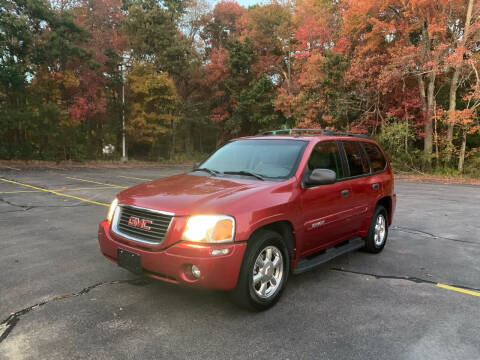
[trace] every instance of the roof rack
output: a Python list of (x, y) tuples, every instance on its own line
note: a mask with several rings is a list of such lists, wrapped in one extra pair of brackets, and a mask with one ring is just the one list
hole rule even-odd
[(290, 135), (299, 136), (302, 134), (314, 134), (330, 136), (346, 136), (364, 138), (370, 139), (369, 135), (351, 133), (339, 132), (331, 130), (325, 129), (311, 129), (293, 128), (291, 129), (280, 129), (261, 132), (256, 136), (280, 135)]
[(371, 139), (371, 137), (365, 134), (352, 133), (338, 132), (333, 132), (333, 131), (328, 134), (324, 134), (327, 135), (345, 136), (353, 137), (369, 139)]

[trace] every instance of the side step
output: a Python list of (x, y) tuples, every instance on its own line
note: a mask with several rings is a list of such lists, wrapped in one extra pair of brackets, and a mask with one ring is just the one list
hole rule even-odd
[(362, 248), (365, 244), (364, 240), (359, 237), (356, 237), (327, 249), (317, 255), (316, 254), (303, 258), (299, 260), (296, 267), (293, 271), (293, 274), (299, 274), (313, 269), (324, 263), (329, 261), (339, 256), (352, 251)]

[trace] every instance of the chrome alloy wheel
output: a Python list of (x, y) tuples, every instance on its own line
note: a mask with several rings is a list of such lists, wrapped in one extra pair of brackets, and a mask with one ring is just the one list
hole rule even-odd
[(276, 246), (266, 246), (259, 254), (255, 262), (253, 270), (253, 279), (252, 283), (253, 289), (260, 298), (266, 299), (271, 297), (276, 293), (280, 286), (283, 278), (283, 258), (282, 253)]
[(385, 240), (386, 232), (386, 220), (383, 214), (379, 214), (377, 217), (375, 226), (374, 231), (374, 242), (377, 247), (381, 246)]

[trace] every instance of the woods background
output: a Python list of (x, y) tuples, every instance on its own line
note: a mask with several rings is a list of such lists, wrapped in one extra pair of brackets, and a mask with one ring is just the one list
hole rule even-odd
[[(271, 2), (245, 8), (233, 1), (221, 1), (213, 7), (205, 0), (0, 0), (0, 159), (84, 160), (121, 157), (122, 113), (125, 117), (128, 157), (137, 159), (182, 161), (200, 158), (230, 138), (282, 127), (317, 127), (370, 134), (378, 139), (390, 155), (397, 170), (425, 171), (456, 175), (460, 173), (480, 177), (480, 3), (472, 0), (306, 0)], [(116, 146), (114, 153), (105, 155), (102, 150), (109, 144)]]

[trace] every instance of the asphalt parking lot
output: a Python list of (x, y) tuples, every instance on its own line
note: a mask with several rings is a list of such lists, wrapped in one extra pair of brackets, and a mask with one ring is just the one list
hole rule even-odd
[(291, 277), (284, 295), (275, 307), (263, 313), (250, 313), (233, 306), (224, 293), (186, 288), (140, 278), (104, 259), (97, 245), (97, 224), (105, 217), (108, 203), (124, 188), (151, 179), (186, 171), (183, 167), (128, 168), (56, 168), (0, 167), (0, 359), (164, 359), (461, 359), (480, 359), (480, 187), (396, 181), (397, 211), (385, 250), (377, 256), (359, 251), (345, 255), (311, 272)]

